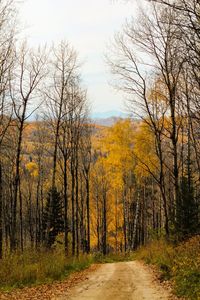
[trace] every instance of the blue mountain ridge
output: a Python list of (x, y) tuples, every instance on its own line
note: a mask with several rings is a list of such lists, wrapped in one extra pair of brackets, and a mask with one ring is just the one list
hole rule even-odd
[(131, 115), (129, 114), (121, 111), (113, 110), (109, 110), (111, 111), (99, 112), (94, 112), (91, 114), (91, 118), (94, 119), (105, 119), (113, 117), (122, 118), (127, 118)]

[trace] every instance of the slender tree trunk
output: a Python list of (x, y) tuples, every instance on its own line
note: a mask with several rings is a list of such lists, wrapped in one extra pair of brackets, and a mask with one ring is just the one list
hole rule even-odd
[(54, 143), (53, 161), (52, 177), (51, 190), (49, 208), (47, 221), (46, 238), (46, 247), (49, 247), (49, 239), (51, 227), (50, 221), (52, 213), (53, 190), (56, 188), (56, 177), (57, 163), (58, 145), (59, 134), (60, 126), (60, 122), (61, 108), (59, 108), (59, 115), (56, 126), (55, 140)]
[(103, 255), (106, 255), (107, 253), (107, 198), (106, 200), (107, 196), (107, 195), (106, 191), (103, 191), (103, 232), (102, 239)]
[(118, 252), (118, 198), (116, 194), (115, 199), (115, 251)]
[(170, 115), (171, 120), (172, 128), (170, 137), (172, 145), (173, 165), (174, 194), (174, 199), (176, 211), (176, 217), (175, 224), (177, 231), (178, 234), (179, 230), (179, 219), (178, 221), (179, 216), (180, 204), (180, 200), (179, 179), (179, 174), (178, 159), (177, 140), (177, 132), (176, 115), (175, 108), (176, 110), (175, 103), (176, 103), (175, 98), (175, 90), (176, 90), (175, 86), (171, 87), (170, 79), (168, 79), (169, 95), (169, 99), (170, 109), (171, 117)]
[(68, 211), (68, 188), (67, 171), (67, 160), (65, 156), (64, 158), (64, 242), (65, 250), (65, 254), (67, 257), (69, 253), (68, 244)]
[(90, 194), (89, 179), (89, 175), (87, 171), (86, 178), (86, 203), (87, 219), (87, 253), (91, 252), (90, 251)]
[(124, 250), (126, 253), (127, 249), (127, 205), (126, 201), (127, 203), (126, 194), (126, 188), (124, 189), (123, 202), (123, 216), (124, 220), (123, 225), (124, 241)]
[(23, 211), (22, 196), (20, 182), (19, 183), (19, 197), (20, 213), (20, 242), (21, 250), (23, 253), (24, 247), (23, 232)]
[(17, 232), (16, 228), (17, 222), (17, 210), (18, 194), (19, 190), (20, 174), (20, 166), (21, 150), (22, 138), (24, 126), (24, 122), (25, 116), (26, 107), (25, 105), (24, 110), (21, 123), (20, 122), (19, 135), (17, 149), (15, 172), (14, 185), (13, 199), (12, 214), (11, 218), (12, 218), (11, 226), (11, 230), (10, 247), (11, 251), (15, 251), (17, 246)]
[(81, 208), (80, 215), (80, 234), (81, 244), (81, 248), (84, 254), (85, 251), (86, 253), (86, 247), (85, 243), (86, 237), (85, 237), (84, 220), (84, 202), (83, 185), (83, 178), (81, 173), (80, 176), (81, 174), (80, 187), (80, 199), (81, 197), (80, 204)]
[(71, 205), (72, 209), (71, 213), (72, 225), (72, 254), (74, 257), (75, 253), (75, 241), (76, 237), (75, 232), (75, 184), (74, 167), (74, 157), (71, 157)]
[[(76, 255), (78, 258), (79, 254), (79, 186), (78, 169), (78, 156), (76, 152), (76, 161), (75, 165), (76, 163), (75, 172), (75, 182), (76, 180), (75, 188), (75, 192), (76, 208)], [(77, 153), (77, 148), (76, 151)]]
[(3, 191), (3, 187), (2, 172), (2, 165), (0, 160), (0, 259), (2, 259), (3, 255), (3, 219), (2, 221), (3, 217), (3, 193), (2, 195)]
[(36, 239), (36, 249), (38, 248), (40, 241), (40, 216), (39, 199), (40, 182), (40, 173), (39, 175), (38, 182), (37, 182), (36, 199), (36, 221), (35, 225)]
[(134, 220), (133, 229), (132, 244), (132, 250), (134, 250), (136, 245), (136, 239), (137, 227), (139, 212), (139, 208), (140, 194), (138, 190), (138, 193), (136, 203), (136, 207)]
[(99, 253), (100, 250), (100, 223), (99, 208), (99, 198), (97, 194), (96, 197), (96, 210), (97, 226), (97, 230), (96, 228), (97, 232), (97, 247)]

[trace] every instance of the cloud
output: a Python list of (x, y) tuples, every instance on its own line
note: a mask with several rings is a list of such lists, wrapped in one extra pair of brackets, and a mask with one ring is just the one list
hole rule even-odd
[(65, 39), (71, 43), (79, 53), (80, 60), (84, 62), (83, 71), (83, 77), (84, 81), (88, 86), (89, 93), (94, 107), (102, 107), (102, 101), (109, 102), (109, 108), (115, 108), (121, 105), (121, 97), (117, 96), (110, 88), (107, 83), (108, 76), (103, 58), (107, 43), (113, 36), (116, 31), (120, 30), (125, 18), (129, 18), (132, 14), (135, 14), (135, 6), (131, 3), (124, 3), (124, 1), (100, 0), (27, 0), (22, 7), (20, 15), (21, 19), (27, 26), (24, 34), (28, 35), (30, 44), (34, 45), (55, 42)]

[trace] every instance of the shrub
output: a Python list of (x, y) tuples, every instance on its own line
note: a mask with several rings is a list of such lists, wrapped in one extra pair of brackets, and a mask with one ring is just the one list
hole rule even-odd
[(71, 273), (77, 271), (82, 270), (90, 266), (93, 261), (92, 256), (81, 256), (78, 258), (65, 258), (64, 253), (53, 251), (48, 252), (44, 251), (36, 252), (32, 251), (27, 251), (22, 254), (18, 253), (6, 256), (1, 262), (0, 275), (0, 288), (3, 290), (8, 290), (15, 287), (31, 286), (32, 285), (52, 282), (56, 280), (61, 280), (65, 278)]
[(196, 236), (181, 244), (177, 246), (170, 244), (163, 240), (153, 242), (147, 246), (142, 248), (138, 250), (136, 254), (136, 258), (142, 259), (147, 263), (149, 263), (157, 265), (161, 271), (161, 279), (171, 279), (173, 283), (175, 292), (179, 296), (187, 297), (189, 299), (195, 300), (200, 299), (200, 236)]

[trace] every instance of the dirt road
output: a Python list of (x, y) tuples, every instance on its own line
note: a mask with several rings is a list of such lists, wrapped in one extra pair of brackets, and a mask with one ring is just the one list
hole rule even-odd
[(90, 274), (86, 280), (79, 284), (75, 287), (67, 294), (54, 299), (59, 300), (127, 300), (156, 300), (161, 299), (166, 300), (174, 298), (170, 294), (170, 292), (160, 285), (155, 279), (152, 273), (149, 268), (145, 266), (141, 263), (137, 261), (133, 262), (127, 262), (108, 264), (103, 265), (94, 272)]

